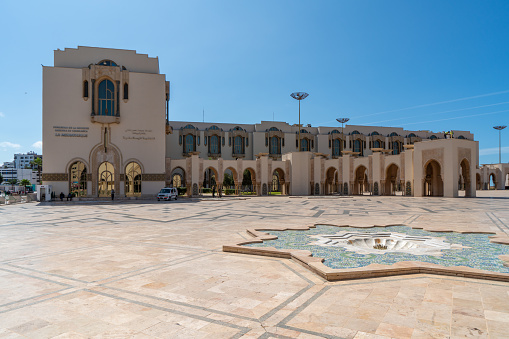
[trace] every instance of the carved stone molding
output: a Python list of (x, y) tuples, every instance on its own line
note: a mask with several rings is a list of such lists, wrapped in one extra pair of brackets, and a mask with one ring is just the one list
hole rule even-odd
[(42, 173), (41, 176), (41, 180), (44, 181), (68, 181), (68, 173)]
[(153, 174), (145, 173), (147, 174), (142, 174), (142, 182), (145, 181), (165, 181), (165, 173), (159, 174)]

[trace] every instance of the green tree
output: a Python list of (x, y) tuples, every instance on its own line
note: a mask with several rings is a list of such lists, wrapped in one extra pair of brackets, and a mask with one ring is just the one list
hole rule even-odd
[(250, 171), (246, 169), (243, 173), (243, 180), (242, 185), (252, 185), (251, 173)]
[(19, 182), (19, 186), (20, 185), (25, 187), (25, 193), (27, 190), (27, 186), (31, 186), (31, 184), (30, 180), (26, 179), (23, 179)]
[(34, 160), (30, 162), (31, 164), (32, 165), (37, 169), (38, 173), (38, 183), (41, 184), (42, 184), (41, 178), (42, 164), (42, 158), (35, 158)]
[(8, 183), (13, 186), (18, 184), (18, 180), (16, 179), (10, 179), (6, 181), (8, 182)]
[(225, 173), (224, 177), (223, 184), (225, 187), (230, 187), (235, 185), (235, 184), (234, 180), (233, 175), (229, 174), (230, 173)]

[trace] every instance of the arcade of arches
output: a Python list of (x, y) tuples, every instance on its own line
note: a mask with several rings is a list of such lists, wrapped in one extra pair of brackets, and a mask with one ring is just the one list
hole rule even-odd
[[(461, 157), (456, 157), (457, 162), (453, 162), (453, 157), (444, 157), (442, 149), (420, 150), (416, 157), (414, 147), (429, 146), (455, 142), (459, 140), (439, 140), (432, 143), (415, 143), (400, 153), (387, 155), (382, 151), (366, 157), (360, 157), (350, 153), (346, 153), (336, 159), (324, 154), (309, 152), (297, 152), (284, 154), (281, 160), (274, 159), (269, 153), (261, 153), (256, 156), (256, 160), (246, 160), (202, 159), (195, 153), (185, 159), (171, 159), (167, 171), (169, 180), (168, 184), (185, 187), (187, 196), (199, 195), (203, 190), (214, 187), (230, 194), (274, 195), (393, 195), (416, 196), (475, 196), (474, 180), (479, 181), (478, 176), (473, 177), (476, 173), (476, 150), (473, 144), (471, 148), (461, 147)], [(194, 168), (199, 169), (200, 177), (196, 178), (189, 174), (194, 173)]]

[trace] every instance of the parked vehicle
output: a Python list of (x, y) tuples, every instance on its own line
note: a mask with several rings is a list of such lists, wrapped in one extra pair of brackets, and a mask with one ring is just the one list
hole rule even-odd
[(158, 193), (157, 198), (158, 201), (162, 200), (166, 200), (168, 201), (173, 200), (171, 199), (177, 200), (178, 194), (177, 189), (175, 188), (164, 188)]

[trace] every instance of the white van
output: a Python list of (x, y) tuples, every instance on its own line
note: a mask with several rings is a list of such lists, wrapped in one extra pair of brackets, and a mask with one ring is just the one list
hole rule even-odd
[(164, 188), (158, 193), (157, 198), (158, 201), (163, 200), (173, 200), (171, 199), (177, 200), (178, 194), (178, 192), (176, 188)]

